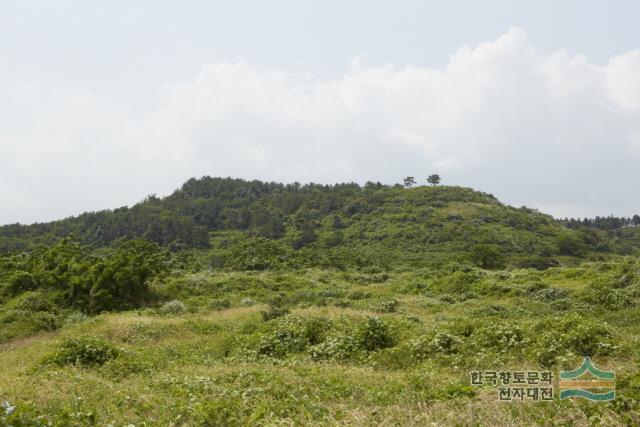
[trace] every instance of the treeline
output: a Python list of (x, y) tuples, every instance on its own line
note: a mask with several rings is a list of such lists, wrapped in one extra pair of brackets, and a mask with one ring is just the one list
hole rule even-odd
[[(105, 248), (122, 239), (146, 239), (173, 252), (185, 249), (209, 249), (212, 265), (237, 264), (247, 269), (254, 261), (243, 258), (233, 250), (251, 241), (250, 246), (266, 240), (277, 242), (278, 251), (267, 244), (259, 253), (284, 252), (279, 256), (287, 262), (269, 259), (257, 264), (316, 265), (346, 268), (374, 265), (421, 265), (446, 262), (461, 253), (468, 253), (477, 244), (497, 245), (510, 259), (519, 256), (549, 258), (556, 255), (580, 257), (592, 252), (610, 252), (616, 249), (600, 230), (568, 230), (551, 217), (526, 208), (518, 209), (503, 205), (492, 195), (460, 187), (428, 186), (408, 188), (400, 184), (385, 185), (378, 182), (337, 184), (333, 185), (264, 182), (238, 179), (203, 177), (185, 182), (179, 190), (164, 198), (150, 196), (135, 206), (89, 213), (54, 222), (30, 225), (11, 225), (0, 227), (0, 253), (28, 252), (41, 245), (50, 246), (65, 238), (70, 238), (82, 245), (92, 248)], [(303, 254), (288, 253), (305, 249)]]
[(614, 230), (631, 226), (640, 226), (640, 215), (635, 215), (632, 217), (621, 217), (609, 216), (603, 217), (597, 216), (594, 218), (582, 218), (584, 219), (566, 218), (561, 221), (565, 226), (572, 229), (587, 228), (591, 228), (603, 230)]
[(84, 244), (99, 247), (107, 246), (119, 239), (145, 238), (156, 243), (176, 250), (189, 247), (194, 248), (203, 248), (208, 246), (208, 232), (206, 228), (198, 225), (190, 217), (178, 214), (158, 205), (151, 198), (130, 208), (124, 207), (113, 210), (85, 213), (79, 216), (52, 222), (29, 225), (13, 224), (0, 227), (0, 252), (10, 252), (29, 249), (39, 244), (50, 245), (65, 237), (71, 237)]
[[(314, 230), (323, 217), (332, 213), (349, 216), (370, 211), (381, 204), (384, 198), (383, 192), (393, 189), (403, 191), (400, 184), (391, 186), (370, 182), (363, 186), (353, 183), (331, 185), (307, 184), (284, 184), (254, 180), (250, 181), (240, 179), (204, 177), (200, 179), (190, 179), (177, 191), (165, 198), (151, 196), (134, 206), (88, 213), (58, 221), (28, 225), (13, 224), (0, 227), (0, 253), (28, 249), (36, 244), (51, 244), (65, 237), (72, 237), (83, 244), (99, 247), (107, 246), (119, 239), (143, 238), (174, 250), (209, 247), (209, 231), (236, 230), (245, 231), (252, 235), (276, 239), (282, 237), (288, 228), (294, 228), (299, 234), (297, 245), (301, 246), (313, 240)], [(340, 228), (340, 217), (335, 217), (336, 228)]]

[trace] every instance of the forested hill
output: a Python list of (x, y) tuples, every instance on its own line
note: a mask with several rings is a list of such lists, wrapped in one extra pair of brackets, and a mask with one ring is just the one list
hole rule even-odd
[(7, 252), (28, 249), (38, 244), (51, 244), (63, 237), (71, 237), (83, 244), (97, 247), (109, 245), (118, 239), (143, 237), (175, 251), (182, 249), (208, 249), (215, 254), (224, 254), (239, 248), (249, 252), (264, 244), (272, 244), (264, 250), (288, 257), (290, 251), (322, 253), (323, 262), (331, 264), (331, 259), (368, 259), (400, 260), (416, 263), (456, 253), (470, 253), (477, 245), (485, 245), (485, 252), (498, 249), (502, 255), (525, 262), (537, 262), (557, 256), (578, 256), (615, 251), (615, 244), (599, 230), (570, 230), (549, 216), (527, 208), (516, 208), (504, 205), (491, 195), (460, 187), (436, 186), (405, 188), (400, 185), (389, 186), (378, 183), (323, 185), (286, 184), (226, 178), (204, 177), (187, 181), (181, 188), (165, 198), (151, 196), (134, 206), (84, 214), (58, 221), (29, 225), (8, 225), (0, 227), (0, 251)]

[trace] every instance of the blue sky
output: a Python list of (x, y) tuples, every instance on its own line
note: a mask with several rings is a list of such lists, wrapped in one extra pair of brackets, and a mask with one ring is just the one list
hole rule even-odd
[(0, 6), (0, 200), (0, 223), (48, 220), (86, 211), (133, 203), (151, 193), (167, 194), (186, 178), (205, 174), (267, 179), (332, 182), (344, 180), (398, 182), (405, 176), (440, 172), (445, 183), (469, 186), (493, 193), (507, 203), (537, 207), (556, 215), (633, 214), (640, 210), (629, 194), (637, 193), (640, 177), (636, 167), (640, 151), (640, 69), (639, 2), (537, 1), (275, 1), (271, 2), (161, 1), (4, 1)]

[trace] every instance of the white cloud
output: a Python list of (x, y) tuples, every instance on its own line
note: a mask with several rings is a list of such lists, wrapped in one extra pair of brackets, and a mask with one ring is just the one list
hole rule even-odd
[(634, 110), (640, 110), (640, 50), (635, 50), (610, 59), (606, 72), (607, 82), (611, 95), (621, 106)]
[(320, 80), (282, 70), (263, 70), (244, 63), (204, 64), (195, 80), (166, 88), (157, 106), (136, 120), (121, 106), (81, 90), (57, 90), (35, 86), (18, 88), (0, 100), (0, 198), (4, 207), (0, 212), (0, 223), (50, 219), (91, 209), (114, 207), (135, 201), (152, 192), (167, 193), (192, 175), (235, 176), (268, 180), (334, 182), (350, 180), (396, 182), (408, 174), (423, 180), (429, 173), (441, 173), (445, 183), (465, 185), (494, 193), (506, 202), (539, 207), (557, 215), (629, 214), (640, 211), (640, 206), (634, 199), (640, 187), (638, 136), (640, 132), (640, 50), (613, 57), (605, 67), (591, 64), (585, 56), (572, 56), (562, 51), (543, 55), (530, 46), (523, 31), (514, 27), (494, 41), (458, 50), (443, 70), (412, 66), (369, 66), (357, 57), (340, 79)]

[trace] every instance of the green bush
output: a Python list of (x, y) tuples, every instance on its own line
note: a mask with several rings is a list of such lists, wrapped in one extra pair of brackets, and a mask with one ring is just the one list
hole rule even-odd
[(8, 290), (11, 295), (17, 295), (23, 292), (30, 291), (37, 289), (39, 285), (37, 281), (30, 273), (22, 271), (17, 271), (12, 274), (9, 279), (9, 283)]
[(382, 301), (372, 306), (372, 310), (377, 312), (384, 313), (391, 313), (396, 312), (399, 305), (398, 301), (394, 299), (390, 299), (392, 300), (388, 300)]
[(555, 242), (557, 246), (557, 250), (560, 255), (571, 256), (581, 256), (585, 254), (587, 250), (587, 246), (583, 240), (579, 235), (575, 234), (566, 233), (557, 237)]
[(438, 332), (434, 335), (427, 335), (419, 337), (409, 341), (408, 346), (410, 351), (415, 359), (422, 360), (436, 354), (454, 354), (458, 352), (459, 345), (462, 343), (462, 340), (454, 335), (444, 332)]
[(369, 317), (364, 325), (360, 327), (357, 333), (357, 339), (361, 347), (369, 351), (374, 351), (394, 346), (395, 342), (394, 338), (388, 325), (383, 320), (378, 317)]
[(634, 295), (629, 288), (618, 289), (600, 285), (591, 285), (585, 290), (581, 296), (581, 300), (589, 304), (611, 310), (617, 310), (631, 306), (634, 302)]
[(612, 342), (612, 334), (607, 324), (601, 324), (591, 321), (587, 321), (577, 325), (565, 334), (564, 339), (569, 347), (579, 355), (586, 356), (591, 356), (599, 354), (608, 354), (615, 348)]
[(310, 345), (315, 345), (321, 342), (325, 339), (327, 333), (331, 330), (333, 326), (332, 322), (328, 319), (323, 317), (311, 317), (304, 320), (302, 324), (304, 335)]
[(616, 348), (613, 342), (613, 335), (609, 326), (605, 323), (601, 323), (574, 314), (563, 317), (548, 318), (539, 322), (534, 328), (539, 334), (537, 341), (536, 359), (542, 366), (552, 366), (566, 361), (576, 356), (589, 356), (609, 354)]
[(332, 337), (321, 343), (317, 344), (309, 349), (310, 356), (315, 360), (347, 360), (353, 358), (360, 350), (360, 344), (357, 339), (351, 336), (341, 335), (340, 336)]
[(259, 355), (275, 357), (283, 357), (292, 353), (299, 353), (305, 350), (307, 347), (319, 344), (325, 339), (326, 334), (331, 328), (332, 324), (328, 319), (319, 317), (303, 318), (293, 315), (286, 315), (277, 319), (275, 329), (267, 335), (263, 336), (259, 343), (257, 352)]
[(187, 308), (185, 304), (178, 300), (173, 300), (165, 303), (158, 309), (158, 313), (166, 315), (178, 315), (186, 312)]
[(58, 308), (52, 300), (53, 298), (41, 291), (26, 291), (11, 301), (10, 305), (17, 309), (32, 312), (56, 312)]
[(262, 237), (255, 237), (244, 241), (233, 246), (231, 253), (225, 263), (225, 267), (240, 271), (253, 270), (265, 270), (283, 268), (296, 268), (299, 266), (296, 254), (292, 249), (282, 242), (272, 240)]
[(263, 321), (268, 321), (287, 315), (290, 311), (288, 307), (282, 305), (278, 305), (270, 304), (266, 309), (261, 311), (261, 314)]
[(76, 365), (88, 367), (91, 366), (100, 366), (113, 359), (118, 356), (118, 350), (109, 343), (105, 341), (95, 338), (67, 339), (61, 344), (56, 352), (47, 359), (48, 362), (53, 363), (59, 366), (72, 365)]
[(279, 357), (283, 357), (293, 353), (298, 353), (303, 351), (307, 347), (308, 342), (302, 334), (295, 330), (284, 328), (286, 329), (279, 329), (268, 335), (262, 338), (258, 345), (257, 353), (262, 356)]
[(501, 352), (506, 352), (525, 343), (525, 335), (523, 329), (518, 325), (510, 323), (506, 323), (504, 324), (497, 324), (485, 325), (477, 330), (474, 334), (474, 339), (477, 345), (483, 348), (492, 348), (497, 349)]
[[(103, 311), (129, 309), (142, 306), (149, 299), (149, 291), (148, 282), (152, 279), (161, 275), (167, 270), (167, 253), (157, 245), (147, 240), (131, 240), (118, 242), (105, 256), (93, 261), (88, 278), (90, 286), (88, 297), (89, 306), (88, 310), (93, 313), (99, 313)], [(74, 287), (70, 292), (86, 292), (88, 286), (78, 277), (78, 286)]]
[(473, 247), (469, 256), (471, 261), (480, 268), (489, 269), (497, 269), (505, 265), (504, 257), (501, 252), (499, 247), (495, 245), (481, 244)]
[(53, 313), (39, 311), (35, 312), (14, 309), (12, 310), (0, 310), (0, 343), (12, 338), (30, 336), (41, 331), (55, 331), (61, 324), (61, 318)]

